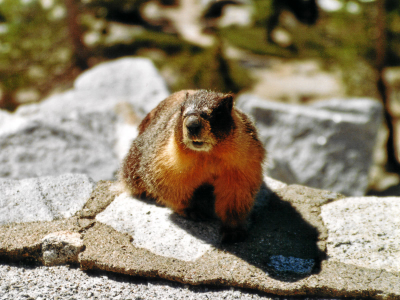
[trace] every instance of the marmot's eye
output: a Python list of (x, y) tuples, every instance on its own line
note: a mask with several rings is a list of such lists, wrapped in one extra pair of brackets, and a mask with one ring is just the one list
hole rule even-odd
[(200, 114), (200, 116), (204, 119), (208, 119), (209, 117), (209, 116), (206, 112), (202, 111)]

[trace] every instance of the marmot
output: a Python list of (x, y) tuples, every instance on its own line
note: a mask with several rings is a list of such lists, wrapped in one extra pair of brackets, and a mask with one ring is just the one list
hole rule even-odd
[(212, 210), (222, 222), (222, 242), (242, 240), (246, 233), (246, 219), (252, 207), (257, 193), (263, 180), (262, 173), (265, 150), (258, 138), (256, 128), (245, 114), (233, 107), (234, 98), (232, 94), (217, 93), (204, 90), (184, 90), (175, 93), (164, 100), (143, 119), (139, 126), (139, 135), (133, 142), (129, 151), (123, 162), (119, 172), (119, 180), (131, 195), (150, 197), (167, 206), (179, 214), (192, 219), (202, 219), (204, 215), (197, 202), (206, 201), (203, 197), (214, 198)]

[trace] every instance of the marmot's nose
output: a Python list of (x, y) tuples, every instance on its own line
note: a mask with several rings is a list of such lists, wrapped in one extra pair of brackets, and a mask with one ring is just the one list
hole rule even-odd
[(186, 121), (186, 126), (190, 134), (198, 134), (200, 130), (201, 126), (201, 124), (200, 119), (196, 116), (192, 116), (194, 115), (190, 116), (189, 116)]

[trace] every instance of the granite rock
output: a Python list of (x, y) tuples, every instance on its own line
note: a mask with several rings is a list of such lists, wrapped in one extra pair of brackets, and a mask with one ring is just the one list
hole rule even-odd
[[(168, 228), (165, 232), (166, 217), (163, 221), (154, 216), (150, 217), (157, 207), (153, 203), (126, 197), (122, 195), (104, 211), (104, 216), (98, 215), (96, 224), (88, 230), (85, 239), (86, 250), (79, 255), (82, 269), (104, 270), (137, 276), (164, 278), (194, 285), (211, 284), (249, 288), (281, 296), (346, 297), (370, 297), (376, 299), (396, 299), (400, 294), (400, 273), (393, 269), (389, 272), (379, 267), (369, 268), (333, 259), (329, 255), (330, 231), (321, 217), (321, 211), (333, 204), (348, 200), (339, 194), (295, 185), (287, 185), (267, 178), (266, 181), (272, 183), (275, 188), (266, 194), (270, 197), (268, 206), (256, 210), (251, 229), (245, 242), (231, 245), (216, 244), (209, 240), (211, 247), (200, 256), (193, 256), (189, 261), (177, 256), (175, 252), (167, 254), (172, 244), (165, 244), (165, 239), (159, 237), (168, 234)], [(196, 231), (197, 224), (190, 226), (177, 222), (171, 213), (170, 217), (179, 226), (195, 238), (207, 241), (207, 232)], [(152, 229), (161, 233), (156, 238), (147, 232), (135, 243), (136, 231), (151, 227), (148, 222), (154, 223)], [(139, 206), (148, 207), (140, 210), (148, 215), (135, 222), (135, 211), (133, 201), (140, 202)], [(181, 248), (182, 241), (172, 241)], [(147, 238), (153, 240), (148, 243), (140, 243)], [(119, 209), (112, 206), (119, 203)], [(112, 221), (113, 211), (115, 216), (114, 223)], [(153, 247), (157, 243), (158, 251)], [(383, 260), (386, 253), (382, 253)]]
[(76, 79), (74, 89), (49, 97), (41, 103), (21, 106), (14, 115), (0, 111), (0, 162), (2, 166), (0, 170), (0, 177), (18, 179), (50, 175), (59, 175), (65, 173), (86, 173), (95, 180), (109, 180), (114, 178), (119, 165), (119, 160), (125, 153), (127, 146), (135, 135), (136, 129), (132, 129), (122, 112), (117, 108), (121, 103), (125, 103), (141, 118), (169, 94), (165, 83), (150, 60), (141, 58), (125, 58), (101, 64), (84, 73)]
[(99, 114), (83, 115), (78, 113), (73, 117), (65, 118), (56, 116), (42, 117), (38, 119), (23, 119), (17, 116), (0, 130), (0, 146), (2, 150), (0, 154), (0, 161), (2, 166), (0, 170), (0, 177), (18, 179), (43, 176), (54, 176), (66, 173), (86, 173), (95, 180), (106, 179), (112, 179), (118, 166), (118, 160), (113, 151), (114, 139), (112, 124), (115, 123), (115, 118), (110, 114)]
[(362, 197), (358, 198), (347, 198), (323, 206), (321, 215), (329, 233), (327, 241), (327, 253), (330, 260), (336, 260), (348, 264), (371, 269), (381, 269), (391, 272), (400, 272), (400, 198), (396, 197), (381, 198), (373, 197)]
[(126, 102), (133, 106), (136, 111), (142, 118), (161, 101), (169, 95), (166, 84), (152, 62), (148, 59), (144, 58), (133, 58), (128, 57), (102, 63), (94, 67), (83, 73), (75, 80), (73, 89), (64, 93), (54, 95), (46, 99), (42, 103), (22, 106), (17, 110), (17, 114), (27, 116), (39, 113), (59, 115), (73, 115), (79, 112), (86, 114), (96, 112), (104, 113), (109, 110), (114, 110), (116, 105), (122, 102)]
[[(144, 248), (155, 254), (187, 261), (194, 261), (206, 253), (212, 250), (214, 246), (219, 244), (220, 236), (219, 229), (220, 225), (215, 221), (205, 222), (198, 222), (186, 219), (174, 213), (168, 208), (157, 205), (153, 200), (140, 200), (123, 193), (117, 197), (105, 210), (96, 216), (96, 220), (110, 226), (121, 233), (126, 233), (133, 237), (132, 244), (136, 247)], [(256, 201), (254, 210), (264, 210), (268, 203), (269, 198), (273, 192), (264, 185), (263, 185), (256, 197)]]
[(136, 247), (145, 248), (158, 255), (170, 257), (186, 261), (193, 261), (197, 259), (212, 248), (212, 245), (218, 241), (218, 227), (214, 224), (210, 224), (186, 220), (173, 214), (171, 210), (165, 207), (160, 207), (148, 202), (132, 198), (126, 194), (122, 194), (115, 199), (104, 211), (96, 216), (96, 220), (111, 226), (116, 230), (123, 233), (127, 233), (133, 237), (132, 243)]
[(259, 130), (260, 138), (269, 153), (268, 174), (274, 178), (290, 184), (299, 184), (317, 188), (330, 190), (342, 193), (346, 195), (364, 195), (368, 186), (368, 176), (372, 161), (372, 156), (378, 131), (382, 121), (382, 106), (379, 102), (369, 99), (336, 99), (320, 102), (312, 106), (291, 105), (267, 101), (251, 95), (242, 95), (237, 100), (237, 106), (245, 112), (253, 116)]
[(62, 231), (49, 234), (42, 239), (42, 245), (43, 261), (45, 265), (56, 265), (70, 263), (78, 263), (78, 255), (84, 248), (84, 246), (81, 234), (74, 232), (66, 231)]
[(82, 209), (89, 197), (95, 185), (93, 181), (86, 175), (80, 174), (66, 174), (55, 177), (47, 177), (33, 178), (20, 180), (0, 179), (0, 224), (3, 225), (18, 222), (49, 221), (57, 219), (72, 217), (77, 211)]
[[(288, 185), (269, 178), (264, 178), (269, 187), (263, 186), (264, 192), (260, 193), (252, 213), (249, 233), (245, 241), (227, 245), (219, 243), (218, 224), (213, 222), (192, 222), (175, 215), (167, 208), (157, 206), (154, 201), (134, 199), (118, 192), (113, 182), (100, 182), (92, 192), (83, 207), (70, 218), (50, 221), (41, 221), (0, 225), (0, 259), (5, 260), (34, 260), (49, 264), (78, 262), (83, 270), (101, 270), (136, 276), (165, 279), (193, 285), (203, 284), (247, 288), (285, 297), (302, 296), (324, 298), (344, 298), (398, 299), (400, 295), (400, 272), (396, 266), (398, 235), (399, 198), (347, 198), (334, 192), (314, 189), (298, 185)], [(335, 250), (349, 243), (345, 256)], [(70, 259), (61, 259), (63, 252), (71, 253)], [(63, 191), (63, 187), (55, 185), (54, 192)], [(75, 237), (70, 242), (65, 236)], [(18, 189), (22, 192), (26, 189), (22, 186)], [(366, 252), (370, 258), (362, 258)]]

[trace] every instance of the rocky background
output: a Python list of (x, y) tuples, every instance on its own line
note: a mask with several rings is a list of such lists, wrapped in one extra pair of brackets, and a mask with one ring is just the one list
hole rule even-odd
[[(395, 67), (399, 61), (398, 50), (399, 5), (394, 1), (387, 1), (383, 8), (380, 1), (355, 1), (321, 0), (315, 2), (318, 8), (314, 16), (307, 14), (307, 6), (291, 6), (290, 1), (259, 0), (217, 1), (184, 0), (180, 1), (142, 0), (107, 1), (95, 0), (80, 1), (72, 0), (30, 0), (22, 1), (2, 0), (0, 4), (0, 33), (2, 40), (0, 47), (0, 108), (14, 112), (19, 105), (38, 102), (52, 95), (72, 88), (74, 80), (83, 71), (105, 61), (126, 56), (147, 57), (154, 63), (170, 92), (186, 88), (203, 88), (251, 95), (276, 102), (291, 104), (312, 104), (303, 110), (299, 107), (300, 115), (307, 110), (318, 114), (313, 103), (334, 98), (355, 103), (355, 98), (370, 98), (382, 103), (382, 113), (371, 114), (374, 123), (367, 125), (378, 129), (378, 135), (362, 145), (368, 149), (363, 156), (353, 160), (352, 155), (338, 150), (349, 147), (351, 133), (335, 142), (344, 146), (331, 146), (330, 138), (334, 132), (316, 132), (307, 139), (324, 144), (320, 148), (331, 151), (309, 165), (306, 159), (300, 158), (301, 165), (288, 165), (271, 153), (270, 171), (272, 176), (289, 183), (295, 182), (316, 187), (329, 188), (351, 195), (371, 194), (398, 195), (399, 185), (397, 101), (398, 71)], [(349, 188), (337, 187), (338, 176), (321, 185), (307, 175), (308, 169), (323, 169), (327, 164), (336, 165), (330, 169), (336, 174), (345, 170), (349, 177), (356, 178), (361, 184), (348, 183), (355, 192), (348, 192)], [(279, 155), (291, 162), (296, 152), (282, 151)], [(305, 117), (304, 122), (315, 129), (319, 126), (318, 121)], [(4, 177), (21, 178), (5, 168), (2, 172)], [(270, 146), (285, 148), (293, 143), (289, 139), (281, 145)], [(302, 150), (314, 158), (313, 147)], [(353, 161), (351, 170), (343, 165), (348, 165), (348, 161)], [(282, 114), (279, 122), (286, 122)], [(333, 158), (339, 151), (342, 156)], [(327, 106), (338, 106), (333, 102)]]
[[(142, 58), (124, 58), (111, 62), (101, 64), (84, 73), (76, 79), (73, 89), (50, 97), (40, 103), (20, 106), (15, 113), (0, 111), (1, 178), (19, 179), (49, 175), (60, 175), (66, 173), (86, 173), (96, 181), (114, 179), (120, 162), (136, 133), (136, 124), (132, 117), (141, 118), (169, 94), (167, 85), (150, 60)], [(318, 102), (305, 107), (299, 105), (271, 102), (251, 94), (241, 94), (236, 101), (236, 106), (253, 116), (259, 129), (261, 139), (269, 154), (266, 172), (274, 178), (291, 184), (295, 183), (342, 193), (346, 195), (365, 195), (368, 187), (369, 174), (373, 161), (373, 156), (379, 128), (382, 124), (382, 105), (374, 99), (334, 99)]]
[[(308, 25), (292, 12), (269, 1), (193, 1), (81, 1), (21, 1), (1, 0), (0, 32), (5, 38), (1, 45), (2, 107), (0, 113), (0, 261), (5, 262), (33, 262), (48, 265), (66, 264), (77, 265), (82, 269), (170, 280), (192, 285), (207, 284), (249, 289), (282, 296), (345, 297), (366, 297), (378, 299), (399, 299), (399, 287), (399, 197), (364, 197), (368, 194), (397, 195), (399, 179), (387, 139), (397, 144), (396, 131), (398, 70), (390, 65), (395, 63), (396, 5), (388, 1), (385, 11), (389, 25), (384, 32), (388, 34), (385, 64), (375, 64), (382, 32), (374, 18), (382, 12), (381, 2), (321, 1), (318, 22)], [(137, 122), (170, 93), (181, 88), (204, 88), (237, 92), (236, 105), (254, 119), (269, 156), (265, 179), (267, 186), (260, 191), (253, 215), (253, 228), (247, 242), (229, 246), (221, 246), (218, 241), (218, 224), (194, 223), (175, 216), (167, 209), (117, 193), (111, 186), (120, 162), (136, 134)], [(2, 280), (0, 288), (1, 297), (23, 296), (13, 282)], [(267, 38), (267, 25), (271, 25), (277, 10), (280, 16)], [(1, 270), (5, 275), (19, 272), (9, 267)], [(84, 286), (79, 297), (85, 298), (89, 292)], [(233, 289), (228, 296), (234, 299), (237, 293)], [(358, 33), (369, 32), (367, 40)]]

